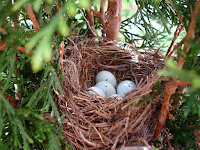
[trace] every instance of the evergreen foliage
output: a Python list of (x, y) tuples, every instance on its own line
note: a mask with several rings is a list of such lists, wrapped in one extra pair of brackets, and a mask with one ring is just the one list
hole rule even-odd
[[(85, 8), (91, 5), (99, 9), (99, 1), (80, 0), (76, 2), (72, 0), (15, 0), (1, 0), (0, 5), (0, 45), (6, 42), (5, 48), (0, 49), (0, 149), (62, 149), (66, 146), (71, 147), (65, 143), (61, 134), (62, 130), (62, 126), (61, 121), (63, 117), (59, 112), (57, 108), (57, 103), (54, 98), (54, 91), (58, 91), (62, 95), (62, 90), (59, 81), (62, 77), (59, 61), (59, 56), (60, 42), (66, 38), (68, 34), (75, 34), (86, 35), (89, 31), (87, 24), (78, 10), (81, 9), (85, 12)], [(136, 2), (139, 8), (137, 13), (122, 21), (121, 29), (124, 33), (125, 41), (129, 43), (137, 42), (138, 38), (145, 40), (141, 47), (150, 47), (155, 48), (160, 47), (159, 42), (161, 39), (165, 39), (166, 33), (170, 33), (170, 28), (177, 25), (181, 20), (188, 31), (188, 23), (191, 19), (191, 8), (194, 8), (195, 0), (188, 1), (184, 0), (175, 1), (159, 0), (137, 0)], [(160, 75), (192, 81), (192, 85), (188, 88), (188, 92), (184, 95), (183, 103), (181, 108), (174, 111), (175, 117), (180, 119), (174, 122), (169, 120), (167, 127), (171, 128), (170, 132), (176, 136), (173, 140), (175, 145), (187, 147), (187, 141), (194, 149), (195, 145), (195, 139), (187, 139), (188, 134), (194, 137), (187, 127), (182, 129), (183, 125), (187, 126), (192, 125), (196, 121), (195, 128), (199, 127), (200, 106), (199, 95), (200, 81), (199, 68), (200, 62), (197, 56), (200, 52), (199, 38), (200, 20), (199, 15), (195, 34), (197, 39), (189, 41), (192, 47), (189, 55), (185, 57), (186, 62), (183, 70), (179, 70), (176, 65), (171, 61), (167, 63), (169, 70), (165, 71), (160, 71)], [(36, 32), (30, 20), (27, 10), (24, 6), (32, 7), (38, 21), (40, 31)], [(141, 36), (136, 33), (132, 33), (125, 27), (134, 25), (145, 34)], [(49, 113), (52, 118), (56, 117), (56, 122), (52, 123), (45, 121), (44, 116), (45, 113)], [(19, 46), (26, 48), (28, 52), (35, 51), (31, 55), (20, 52), (17, 50)], [(156, 29), (152, 24), (153, 19), (162, 25), (162, 29)], [(100, 31), (101, 28), (98, 19), (95, 17), (95, 28)], [(178, 141), (177, 131), (186, 138)], [(58, 13), (57, 9), (57, 1), (62, 8)], [(177, 49), (178, 55), (181, 55), (180, 50)], [(179, 127), (179, 130), (174, 129)], [(17, 104), (16, 107), (13, 103)]]

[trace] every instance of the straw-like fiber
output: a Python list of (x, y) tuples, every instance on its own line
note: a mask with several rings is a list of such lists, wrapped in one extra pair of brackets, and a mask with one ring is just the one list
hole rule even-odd
[[(163, 62), (154, 58), (151, 54), (140, 53), (133, 49), (125, 49), (121, 46), (111, 45), (90, 45), (86, 43), (66, 48), (71, 51), (70, 56), (65, 58), (64, 63), (64, 69), (62, 87), (65, 95), (59, 97), (60, 112), (66, 115), (65, 121), (63, 123), (63, 134), (68, 143), (72, 145), (74, 149), (85, 149), (89, 150), (104, 149), (119, 149), (124, 146), (143, 145), (147, 145), (153, 138), (158, 117), (160, 102), (162, 98), (163, 94), (157, 94), (152, 97), (152, 94), (157, 91), (152, 87), (158, 82), (159, 78), (156, 74), (156, 70), (163, 68)], [(137, 89), (130, 92), (122, 100), (118, 100), (111, 98), (103, 98), (99, 96), (91, 96), (86, 93), (87, 88), (95, 85), (95, 77), (101, 70), (108, 70), (114, 74), (118, 83), (126, 79), (134, 81), (137, 85)], [(149, 99), (149, 102), (141, 103), (141, 98), (145, 99)]]

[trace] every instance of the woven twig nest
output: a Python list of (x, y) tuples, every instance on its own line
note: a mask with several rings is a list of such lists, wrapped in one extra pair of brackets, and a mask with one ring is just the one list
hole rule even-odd
[[(126, 49), (120, 46), (112, 45), (90, 45), (86, 43), (69, 47), (68, 48), (71, 52), (70, 56), (64, 59), (64, 69), (62, 87), (65, 95), (59, 98), (59, 104), (61, 108), (61, 112), (67, 116), (63, 124), (64, 129), (63, 134), (68, 143), (73, 146), (74, 149), (105, 149), (119, 149), (124, 146), (145, 145), (153, 138), (158, 118), (161, 97), (164, 95), (160, 94), (156, 94), (152, 99), (150, 95), (156, 91), (153, 87), (157, 82), (158, 78), (156, 75), (156, 70), (163, 67), (163, 63), (161, 60), (157, 60), (150, 54), (140, 53), (133, 49)], [(95, 77), (101, 70), (108, 70), (114, 74), (118, 83), (126, 79), (134, 81), (137, 85), (137, 89), (130, 92), (121, 100), (119, 100), (112, 98), (103, 98), (99, 96), (92, 96), (86, 93), (86, 89), (95, 85)], [(149, 102), (140, 104), (141, 98), (150, 100)]]

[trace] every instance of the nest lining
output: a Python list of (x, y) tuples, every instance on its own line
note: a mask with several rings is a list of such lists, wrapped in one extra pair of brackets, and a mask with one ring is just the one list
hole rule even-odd
[[(141, 98), (148, 98), (155, 90), (153, 87), (157, 82), (159, 78), (156, 75), (156, 70), (163, 68), (163, 61), (154, 59), (151, 54), (142, 54), (133, 49), (129, 50), (113, 45), (90, 45), (86, 44), (78, 45), (69, 48), (71, 51), (71, 55), (64, 60), (64, 69), (63, 78), (64, 80), (61, 84), (65, 95), (59, 98), (59, 104), (61, 108), (61, 113), (65, 114), (66, 116), (65, 122), (63, 122), (63, 127), (64, 131), (63, 134), (68, 143), (73, 146), (74, 149), (86, 149), (90, 150), (94, 149), (118, 149), (125, 146), (142, 145), (140, 146), (147, 145), (149, 141), (153, 139), (154, 134), (157, 121), (160, 104), (160, 100), (163, 95), (159, 94), (155, 95), (148, 103), (139, 104)], [(91, 96), (86, 93), (86, 89), (95, 85), (95, 78), (98, 72), (103, 70), (107, 70), (113, 73), (117, 79), (117, 83), (127, 79), (135, 82), (137, 86), (137, 89), (130, 92), (121, 100), (117, 100), (113, 98), (103, 98), (99, 96)]]

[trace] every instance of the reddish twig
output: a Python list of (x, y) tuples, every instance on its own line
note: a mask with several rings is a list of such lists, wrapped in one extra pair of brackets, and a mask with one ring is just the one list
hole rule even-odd
[(63, 61), (64, 47), (64, 41), (62, 41), (60, 45), (61, 46), (60, 53), (60, 68), (62, 72), (64, 71), (63, 68)]
[(169, 111), (175, 110), (176, 109), (180, 107), (182, 105), (176, 105), (172, 107), (172, 109), (171, 107)]
[(93, 11), (91, 11), (91, 8), (87, 8), (86, 11), (87, 16), (90, 24), (90, 26), (94, 26), (94, 20)]
[(30, 19), (33, 23), (33, 25), (36, 31), (39, 32), (40, 28), (38, 24), (38, 22), (32, 9), (32, 8), (27, 5), (25, 7), (28, 12), (28, 14), (30, 18)]
[(4, 93), (4, 95), (8, 102), (15, 108), (19, 107), (18, 106), (16, 100), (9, 95), (10, 94)]
[(105, 8), (106, 0), (101, 0), (101, 4), (100, 9), (99, 18), (102, 28), (102, 34), (104, 37), (106, 33), (105, 26)]
[(173, 120), (175, 120), (175, 117), (170, 113), (168, 113), (168, 117)]
[(159, 56), (160, 49), (159, 47), (153, 55), (152, 54), (153, 58), (159, 58), (157, 59), (162, 58), (160, 54)]
[(105, 8), (106, 0), (101, 0), (100, 11), (99, 13), (97, 10), (93, 10), (93, 14), (98, 18), (102, 27), (102, 35), (105, 36)]
[[(102, 22), (104, 22), (104, 19), (106, 19), (104, 18), (105, 16), (104, 16), (105, 15), (105, 4), (106, 4), (106, 0), (101, 0), (100, 13), (103, 18), (102, 19), (103, 19), (103, 21)], [(103, 17), (104, 16), (104, 17)]]
[[(181, 49), (181, 47), (183, 44), (184, 43), (183, 40), (177, 44), (177, 48)], [(171, 57), (171, 55), (175, 52), (176, 48), (172, 48), (174, 49), (169, 53), (167, 57)]]
[(7, 32), (4, 28), (0, 27), (0, 32), (4, 33), (2, 34), (7, 34)]
[[(86, 11), (87, 16), (88, 18), (89, 24), (92, 29), (96, 29), (94, 27), (94, 18), (93, 11), (91, 11), (91, 8), (87, 8)], [(91, 30), (88, 34), (88, 37), (91, 38), (94, 36)], [(91, 42), (92, 42), (95, 40), (93, 39)]]
[(5, 49), (8, 41), (7, 39), (2, 45), (2, 41), (0, 39), (0, 50), (1, 50)]
[(166, 128), (166, 126), (164, 132), (165, 132), (166, 138), (168, 145), (168, 150), (174, 150), (174, 149), (171, 145), (170, 140), (174, 137), (170, 136), (169, 137), (169, 133)]
[[(9, 103), (15, 108), (17, 108), (17, 104), (14, 98), (10, 97), (12, 96), (6, 93), (4, 93), (4, 96)], [(0, 90), (2, 90), (2, 86), (0, 81)]]
[[(31, 51), (27, 53), (25, 48), (20, 46), (19, 46), (15, 49), (18, 51), (22, 52), (26, 54), (33, 54), (34, 52), (35, 51)], [(2, 41), (0, 39), (0, 51), (6, 48), (6, 47), (8, 40), (2, 44), (1, 45)]]
[(196, 137), (198, 148), (199, 150), (200, 148), (200, 129), (196, 129), (195, 128), (194, 133)]
[[(198, 16), (199, 10), (199, 5), (200, 1), (197, 1), (196, 6), (195, 4), (195, 9), (192, 16), (191, 23), (190, 23), (188, 31), (184, 39), (185, 39), (184, 43), (185, 47), (185, 50), (182, 50), (182, 52), (183, 56), (186, 56), (185, 51), (188, 53), (190, 51), (190, 47), (191, 47), (189, 42), (187, 40), (196, 38), (195, 37), (195, 32), (196, 24), (195, 20)], [(182, 56), (179, 56), (178, 59), (178, 65), (181, 69), (183, 66), (185, 61), (183, 57)]]
[(94, 27), (95, 26), (90, 26), (90, 23), (89, 22), (84, 15), (83, 11), (80, 9), (79, 10), (81, 13), (88, 26), (93, 34), (94, 35), (98, 38), (99, 41), (103, 41), (98, 37), (98, 34)]
[(162, 102), (162, 106), (160, 111), (160, 115), (158, 121), (158, 122), (155, 133), (154, 138), (157, 139), (160, 134), (161, 131), (166, 120), (167, 114), (168, 116), (169, 108), (170, 104), (169, 103), (171, 96), (172, 95), (174, 94), (176, 89), (177, 85), (176, 79), (172, 79), (171, 81), (166, 84), (165, 89), (165, 93), (164, 98)]
[(34, 54), (34, 51), (31, 50), (31, 51), (27, 53), (25, 48), (20, 46), (18, 46), (16, 50), (22, 52), (26, 54)]
[[(160, 115), (158, 121), (158, 122), (155, 133), (154, 138), (157, 139), (158, 137), (159, 136), (164, 124), (165, 124), (166, 118), (169, 112), (169, 105), (171, 97), (176, 91), (177, 86), (182, 86), (190, 84), (190, 82), (180, 81), (175, 80), (177, 79), (171, 79), (166, 85), (165, 89), (165, 93), (164, 98), (162, 102), (162, 106), (160, 111)], [(190, 24), (189, 27), (188, 31), (184, 39), (186, 40), (190, 39), (194, 39), (195, 35), (195, 26), (196, 28), (195, 18), (197, 18), (199, 10), (199, 4), (200, 0), (199, 2), (198, 0), (195, 6), (195, 9), (192, 15), (192, 19)], [(181, 69), (183, 66), (185, 62), (184, 58), (181, 56), (179, 56), (178, 59), (178, 67)], [(190, 44), (188, 41), (184, 41), (185, 47), (185, 49), (187, 53), (189, 52), (190, 48)], [(184, 49), (183, 51), (182, 49), (182, 53), (185, 57), (186, 55)]]
[[(199, 128), (197, 129), (193, 128), (196, 127), (194, 125), (190, 125), (189, 127), (191, 130), (192, 128), (196, 137), (198, 149), (200, 149), (200, 129)], [(200, 126), (199, 125), (199, 127), (200, 127)]]
[(157, 139), (163, 127), (163, 125), (164, 125), (168, 114), (170, 115), (168, 116), (173, 118), (169, 113), (170, 101), (171, 97), (176, 91), (177, 86), (182, 86), (191, 84), (191, 82), (186, 81), (182, 81), (174, 79), (171, 80), (171, 81), (166, 84), (165, 89), (165, 93), (164, 98), (162, 102), (162, 106), (160, 111), (160, 115), (158, 121), (158, 122), (155, 133), (154, 138)]
[(181, 22), (180, 21), (177, 27), (175, 32), (174, 33), (174, 37), (171, 43), (165, 56), (165, 59), (171, 51), (172, 48), (175, 43), (176, 40), (180, 34), (184, 29), (184, 28), (185, 27), (181, 26)]
[(59, 4), (58, 0), (57, 0), (57, 4), (56, 5), (57, 9), (57, 13), (59, 13), (61, 9), (61, 6), (60, 8)]

